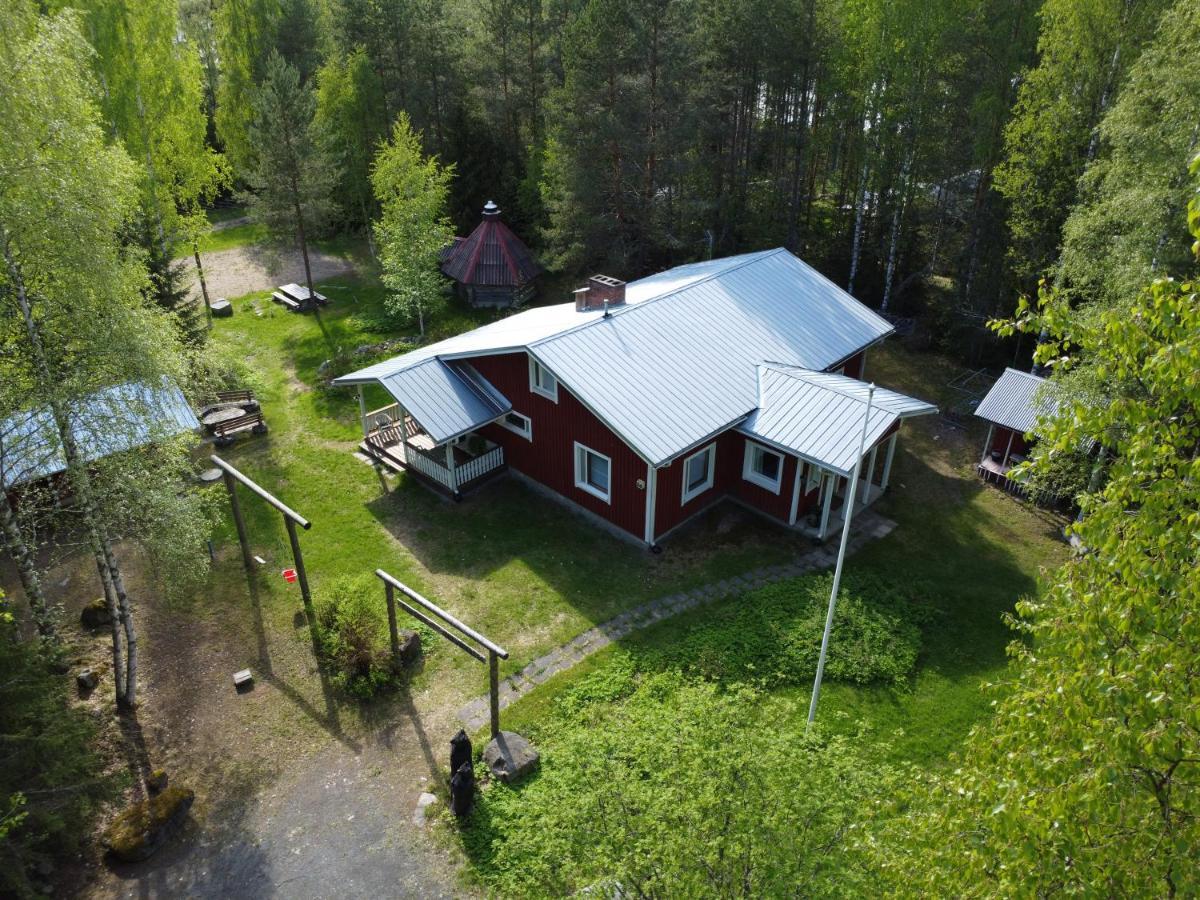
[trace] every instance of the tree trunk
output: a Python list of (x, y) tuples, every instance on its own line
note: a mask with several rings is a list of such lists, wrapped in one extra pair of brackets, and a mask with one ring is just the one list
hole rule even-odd
[(45, 599), (35, 561), (20, 529), (15, 512), (2, 485), (0, 485), (0, 527), (2, 527), (5, 547), (13, 559), (39, 635), (44, 641), (58, 643), (58, 636)]
[[(61, 444), (72, 489), (80, 503), (82, 516), (89, 542), (100, 566), (102, 581), (111, 612), (115, 605), (118, 611), (128, 615), (129, 605), (127, 597), (114, 600), (114, 573), (119, 579), (120, 571), (114, 560), (106, 559), (106, 544), (96, 512), (88, 471), (78, 449), (68, 416), (61, 402), (52, 392), (55, 384), (44, 349), (40, 329), (34, 318), (21, 271), (13, 255), (7, 230), (0, 223), (0, 241), (3, 245), (5, 261), (23, 319), (39, 381), (47, 399)], [(127, 697), (136, 693), (136, 685), (128, 682), (128, 667), (124, 690), (117, 693), (118, 706), (128, 706)], [(121, 651), (118, 631), (114, 626), (114, 665), (118, 663)], [(127, 638), (132, 632), (132, 621), (124, 628)], [(105, 568), (109, 573), (109, 579), (103, 578)], [(114, 679), (120, 670), (114, 668)]]
[(136, 708), (138, 654), (137, 647), (137, 639), (128, 597), (120, 568), (112, 551), (110, 543), (106, 539), (102, 544), (105, 562), (111, 577), (116, 598), (120, 621), (125, 637), (125, 655), (126, 673), (124, 694), (120, 699), (120, 705), (129, 709)]
[(197, 270), (199, 283), (201, 288), (203, 300), (205, 306), (207, 327), (211, 330), (212, 324), (212, 313), (209, 295), (207, 289), (200, 255), (197, 242), (193, 241), (192, 245), (194, 258)]
[(125, 667), (122, 640), (123, 629), (120, 619), (121, 613), (110, 571), (103, 553), (98, 551), (95, 555), (97, 567), (110, 617), (110, 632), (112, 640), (113, 673), (115, 694), (119, 701), (125, 695), (127, 671)]

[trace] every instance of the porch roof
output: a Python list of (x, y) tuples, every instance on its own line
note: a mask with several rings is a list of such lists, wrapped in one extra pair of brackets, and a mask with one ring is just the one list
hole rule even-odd
[(414, 366), (399, 371), (378, 380), (388, 391), (425, 430), (437, 445), (469, 432), (494, 420), (512, 409), (511, 402), (490, 385), (468, 363), (431, 358)]
[[(740, 431), (751, 437), (844, 476), (852, 474), (861, 434), (868, 384), (843, 375), (820, 372), (784, 364), (768, 363), (759, 366), (760, 405), (739, 427)], [(923, 401), (889, 390), (876, 387), (868, 426), (866, 446), (870, 447), (881, 438), (900, 420), (915, 416), (937, 413), (936, 407)]]
[(1047, 379), (1009, 367), (993, 385), (975, 410), (975, 415), (986, 420), (1022, 433), (1031, 433), (1035, 431), (1038, 421), (1053, 416), (1057, 410), (1057, 404), (1049, 392), (1041, 390)]

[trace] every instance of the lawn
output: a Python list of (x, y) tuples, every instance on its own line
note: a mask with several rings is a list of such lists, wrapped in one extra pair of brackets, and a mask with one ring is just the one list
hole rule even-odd
[(201, 237), (198, 243), (200, 253), (211, 253), (230, 249), (263, 241), (266, 236), (266, 230), (264, 226), (253, 223), (244, 223), (209, 231)]

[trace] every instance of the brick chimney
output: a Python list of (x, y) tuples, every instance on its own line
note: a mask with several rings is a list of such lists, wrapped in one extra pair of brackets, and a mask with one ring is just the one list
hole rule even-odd
[(606, 307), (611, 308), (625, 305), (625, 282), (606, 275), (593, 275), (588, 280), (585, 286), (574, 291), (576, 310), (581, 312), (586, 311), (598, 311)]

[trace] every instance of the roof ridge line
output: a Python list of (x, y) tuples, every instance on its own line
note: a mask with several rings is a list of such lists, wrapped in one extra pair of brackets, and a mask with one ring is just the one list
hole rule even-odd
[[(727, 266), (689, 283), (630, 305), (623, 305), (610, 310), (610, 316), (625, 315), (634, 310), (646, 307), (658, 301), (706, 283), (721, 275), (737, 270), (747, 265), (780, 253), (788, 253), (787, 249), (781, 246), (770, 250), (756, 251), (746, 255), (752, 257), (736, 264)], [(600, 316), (547, 336), (525, 345), (530, 348), (572, 333), (604, 320), (604, 316)]]

